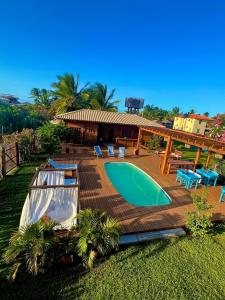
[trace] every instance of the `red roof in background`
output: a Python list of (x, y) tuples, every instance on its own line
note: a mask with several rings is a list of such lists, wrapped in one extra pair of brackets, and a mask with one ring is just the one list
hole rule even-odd
[(199, 120), (210, 121), (214, 121), (214, 119), (203, 115), (194, 114), (190, 114), (189, 113), (188, 118), (191, 118)]

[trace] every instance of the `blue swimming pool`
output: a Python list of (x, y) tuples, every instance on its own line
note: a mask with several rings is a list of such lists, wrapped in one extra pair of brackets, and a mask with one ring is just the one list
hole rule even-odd
[(171, 200), (168, 194), (148, 175), (143, 171), (134, 165), (130, 163), (124, 162), (106, 162), (105, 165), (105, 170), (108, 177), (111, 182), (115, 188), (127, 202), (136, 206), (154, 206), (167, 205), (171, 203)]

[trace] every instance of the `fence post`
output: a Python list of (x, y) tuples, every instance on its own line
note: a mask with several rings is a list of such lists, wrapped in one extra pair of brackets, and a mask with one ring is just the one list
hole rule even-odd
[(5, 147), (3, 144), (1, 147), (1, 159), (2, 163), (1, 168), (2, 176), (5, 177), (6, 175), (6, 162), (5, 151)]
[(18, 142), (15, 142), (16, 156), (16, 166), (19, 166), (20, 162), (19, 147)]

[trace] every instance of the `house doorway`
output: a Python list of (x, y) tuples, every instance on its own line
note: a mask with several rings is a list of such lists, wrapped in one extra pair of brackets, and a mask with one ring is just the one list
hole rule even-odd
[(106, 142), (110, 143), (113, 143), (114, 141), (114, 128), (109, 128), (108, 133), (108, 141)]

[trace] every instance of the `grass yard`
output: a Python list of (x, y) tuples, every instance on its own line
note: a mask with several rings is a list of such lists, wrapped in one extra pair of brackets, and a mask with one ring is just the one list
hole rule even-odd
[[(194, 162), (195, 160), (197, 151), (193, 150), (193, 148), (188, 149), (184, 147), (184, 144), (177, 142), (173, 144), (177, 145), (174, 147), (176, 148), (181, 151), (182, 151), (183, 154), (182, 159), (185, 160), (189, 160)], [(208, 152), (202, 152), (201, 155), (199, 163), (203, 164), (204, 167), (207, 157)], [(212, 155), (211, 158), (210, 162), (209, 167), (212, 168), (214, 164), (219, 160)]]
[[(213, 232), (204, 240), (192, 240), (188, 237), (163, 241), (158, 241), (140, 244), (132, 247), (123, 248), (118, 252), (107, 258), (98, 261), (95, 268), (90, 272), (86, 272), (80, 265), (67, 268), (62, 268), (51, 270), (47, 274), (43, 274), (33, 277), (19, 273), (15, 284), (9, 284), (5, 278), (6, 274), (5, 265), (0, 261), (0, 277), (1, 299), (92, 299), (114, 299), (118, 300), (129, 299), (180, 299), (225, 299), (225, 225), (217, 225)], [(32, 163), (25, 165), (11, 175), (0, 181), (0, 248), (2, 253), (8, 242), (10, 234), (18, 225), (22, 206), (26, 196), (28, 186), (36, 167), (40, 164), (41, 158)]]

